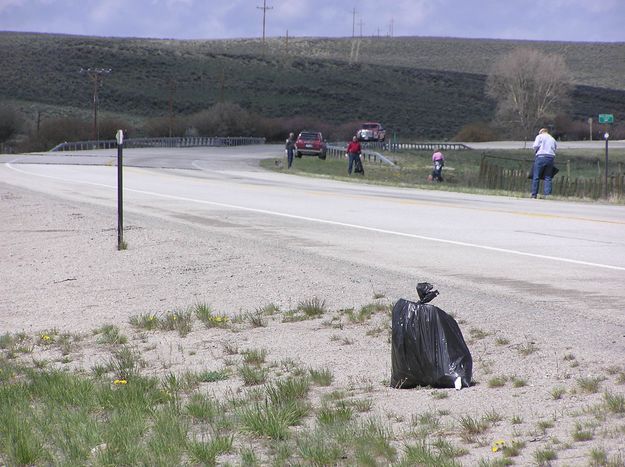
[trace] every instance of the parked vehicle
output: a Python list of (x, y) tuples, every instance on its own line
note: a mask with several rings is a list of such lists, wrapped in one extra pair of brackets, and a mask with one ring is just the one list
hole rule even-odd
[(327, 147), (326, 143), (321, 132), (311, 131), (303, 131), (299, 133), (296, 142), (296, 157), (300, 158), (304, 155), (311, 155), (318, 156), (320, 159), (325, 160)]
[(385, 130), (381, 124), (376, 122), (367, 122), (362, 124), (356, 135), (359, 141), (377, 141), (381, 142), (385, 141)]

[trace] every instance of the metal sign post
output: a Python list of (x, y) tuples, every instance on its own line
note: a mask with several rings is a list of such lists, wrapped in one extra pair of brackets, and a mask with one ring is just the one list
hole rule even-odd
[[(607, 131), (604, 133), (605, 145), (605, 180), (604, 178), (605, 185), (604, 194), (606, 199), (608, 199), (608, 146), (609, 134)], [(598, 114), (598, 122), (601, 124), (614, 124), (614, 114)]]
[(118, 191), (118, 250), (124, 249), (123, 232), (123, 182), (122, 178), (123, 158), (123, 139), (124, 137), (123, 132), (121, 129), (116, 132), (116, 138), (118, 151), (117, 158)]
[(604, 135), (605, 143), (605, 181), (604, 179), (605, 184), (604, 195), (605, 193), (605, 198), (608, 199), (608, 148), (609, 134), (607, 131)]

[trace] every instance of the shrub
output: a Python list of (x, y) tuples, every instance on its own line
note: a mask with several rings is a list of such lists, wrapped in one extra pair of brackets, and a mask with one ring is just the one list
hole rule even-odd
[[(98, 130), (99, 138), (103, 140), (110, 140), (115, 139), (116, 132), (120, 129), (124, 130), (124, 138), (131, 137), (135, 133), (134, 129), (128, 121), (118, 118), (112, 118), (108, 117), (106, 118), (99, 119), (98, 124)], [(91, 136), (89, 139), (93, 138)]]
[(2, 105), (4, 106), (0, 106), (0, 143), (7, 141), (11, 138), (17, 133), (18, 133), (22, 126), (22, 123), (16, 111), (11, 107)]
[[(188, 118), (180, 115), (176, 115), (172, 122), (169, 117), (160, 117), (152, 118), (146, 121), (143, 127), (143, 131), (147, 137), (181, 137), (185, 135), (186, 128), (189, 126)], [(172, 132), (170, 136), (170, 123)]]
[(250, 136), (254, 133), (251, 127), (250, 114), (237, 104), (226, 102), (216, 104), (209, 109), (198, 113), (191, 117), (191, 122), (201, 136)]
[(486, 123), (482, 122), (475, 122), (463, 126), (457, 134), (453, 137), (452, 141), (475, 142), (493, 141), (498, 139), (498, 136), (495, 130)]
[(82, 141), (91, 139), (93, 135), (93, 128), (92, 123), (76, 117), (59, 117), (42, 121), (38, 132), (31, 133), (28, 138), (19, 149), (21, 151), (46, 151), (63, 142), (70, 141)]

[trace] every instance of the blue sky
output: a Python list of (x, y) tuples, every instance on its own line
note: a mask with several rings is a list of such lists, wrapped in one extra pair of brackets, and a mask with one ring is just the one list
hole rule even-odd
[[(287, 29), (290, 36), (308, 36), (343, 37), (352, 35), (354, 7), (356, 11), (356, 34), (371, 35), (388, 35), (392, 27), (394, 36), (424, 36), (606, 42), (625, 42), (625, 0), (338, 0), (265, 0), (268, 7), (266, 18), (266, 36), (285, 36)], [(0, 0), (0, 30), (40, 32), (106, 36), (190, 39), (249, 38), (262, 36), (262, 0)]]

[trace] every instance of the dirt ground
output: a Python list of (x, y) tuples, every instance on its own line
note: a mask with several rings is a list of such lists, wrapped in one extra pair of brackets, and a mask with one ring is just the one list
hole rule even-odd
[[(24, 333), (35, 343), (31, 353), (17, 357), (26, 362), (45, 360), (61, 368), (86, 371), (110, 357), (111, 347), (100, 344), (93, 332), (105, 325), (116, 325), (148, 363), (142, 372), (155, 375), (219, 369), (237, 364), (243, 349), (264, 349), (276, 369), (289, 360), (307, 368), (330, 369), (335, 379), (329, 388), (316, 388), (315, 398), (331, 390), (344, 389), (353, 397), (371, 399), (373, 413), (392, 429), (399, 451), (404, 443), (414, 442), (419, 415), (436, 413), (441, 425), (431, 432), (433, 438), (440, 436), (470, 452), (457, 460), (465, 465), (477, 465), (482, 458), (490, 462), (501, 458), (501, 452), (492, 452), (494, 441), (525, 443), (513, 461), (518, 465), (536, 464), (535, 452), (551, 448), (558, 454), (552, 465), (589, 465), (591, 449), (603, 449), (615, 463), (625, 459), (625, 414), (608, 410), (604, 394), (625, 395), (625, 350), (613, 361), (606, 361), (606, 350), (584, 343), (585, 322), (561, 339), (557, 335), (557, 323), (553, 329), (513, 328), (495, 318), (488, 320), (478, 313), (492, 305), (466, 295), (463, 307), (442, 295), (432, 302), (457, 318), (474, 358), (473, 386), (462, 390), (422, 388), (407, 390), (391, 389), (390, 314), (383, 310), (362, 323), (349, 320), (344, 310), (375, 304), (389, 305), (401, 298), (416, 298), (414, 287), (420, 278), (401, 276), (381, 266), (378, 270), (355, 262), (332, 261), (276, 239), (257, 239), (245, 232), (225, 234), (214, 226), (171, 222), (127, 213), (126, 221), (128, 249), (118, 252), (115, 211), (52, 198), (0, 183), (0, 335)], [(141, 331), (129, 324), (132, 317), (187, 309), (201, 302), (232, 318), (274, 304), (282, 312), (266, 318), (266, 326), (256, 327), (245, 321), (223, 329), (206, 327), (196, 320), (190, 333), (183, 337), (174, 331)], [(324, 300), (329, 311), (320, 318), (295, 322), (283, 322), (283, 313), (314, 297)], [(463, 440), (462, 416), (491, 419), (490, 428), (471, 443)], [(40, 335), (68, 333), (81, 337), (70, 353), (64, 356), (57, 347), (41, 344)], [(235, 376), (202, 389), (216, 394), (241, 390), (242, 381)], [(589, 440), (576, 440), (576, 425), (593, 433)]]

